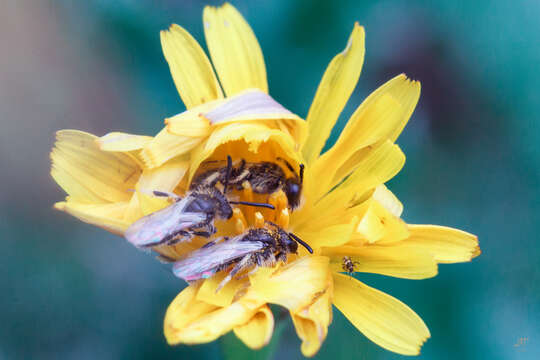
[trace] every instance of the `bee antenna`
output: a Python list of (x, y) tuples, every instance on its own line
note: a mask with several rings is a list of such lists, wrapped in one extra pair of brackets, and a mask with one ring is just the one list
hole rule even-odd
[(230, 204), (235, 204), (251, 206), (257, 207), (261, 207), (268, 208), (273, 210), (276, 208), (272, 205), (267, 203), (246, 202), (247, 201), (229, 201)]
[(227, 167), (225, 181), (223, 192), (225, 194), (226, 194), (230, 176), (232, 165), (232, 160), (230, 156), (228, 154), (227, 157)]
[(304, 183), (303, 182), (304, 174), (304, 168), (305, 168), (304, 164), (300, 164), (299, 166), (300, 170), (300, 184)]
[(289, 237), (294, 240), (300, 244), (304, 247), (305, 247), (308, 252), (312, 254), (313, 252), (312, 248), (305, 242), (297, 236), (292, 233), (288, 233)]

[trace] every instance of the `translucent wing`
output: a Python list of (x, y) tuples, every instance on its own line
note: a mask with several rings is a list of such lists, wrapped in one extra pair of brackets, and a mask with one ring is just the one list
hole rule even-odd
[(169, 206), (144, 217), (138, 220), (127, 229), (124, 235), (129, 242), (138, 247), (149, 247), (157, 245), (166, 241), (179, 234), (186, 229), (205, 220), (207, 215), (203, 213), (183, 212), (187, 205), (192, 199), (188, 196), (181, 200), (172, 204)]
[(241, 258), (248, 254), (258, 251), (264, 248), (265, 244), (259, 241), (245, 241), (243, 236), (237, 236), (237, 237), (206, 247), (201, 248), (193, 252), (187, 257), (174, 263), (173, 268), (173, 273), (178, 277), (188, 281), (192, 281), (212, 276), (217, 270), (219, 266)]

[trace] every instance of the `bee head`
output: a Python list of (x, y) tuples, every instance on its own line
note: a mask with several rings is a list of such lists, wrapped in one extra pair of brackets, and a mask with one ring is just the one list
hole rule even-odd
[(299, 205), (300, 201), (302, 186), (301, 182), (295, 177), (286, 179), (284, 186), (284, 191), (287, 197), (289, 205), (291, 209), (295, 209)]
[(281, 235), (281, 243), (283, 247), (286, 251), (288, 253), (297, 253), (298, 245), (298, 243), (285, 232), (283, 231)]

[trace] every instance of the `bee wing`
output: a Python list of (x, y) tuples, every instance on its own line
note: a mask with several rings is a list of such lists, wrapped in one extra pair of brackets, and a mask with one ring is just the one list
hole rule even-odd
[(172, 204), (165, 208), (148, 215), (138, 220), (127, 229), (124, 235), (129, 242), (138, 247), (146, 247), (158, 245), (169, 237), (173, 236), (181, 231), (205, 220), (207, 216), (203, 213), (183, 212), (188, 202), (189, 197), (186, 197), (181, 200)]
[(258, 251), (264, 248), (265, 244), (259, 241), (242, 241), (243, 236), (238, 236), (233, 238), (209, 247), (201, 248), (191, 253), (189, 256), (174, 263), (173, 268), (174, 275), (187, 281), (192, 281), (212, 276), (216, 271), (219, 266), (243, 257), (248, 254)]

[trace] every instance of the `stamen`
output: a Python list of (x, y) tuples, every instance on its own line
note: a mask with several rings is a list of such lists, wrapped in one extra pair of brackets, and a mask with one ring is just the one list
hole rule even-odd
[(234, 208), (233, 211), (233, 218), (235, 222), (235, 226), (236, 230), (238, 233), (242, 233), (246, 230), (247, 226), (247, 222), (242, 211), (238, 208)]
[(257, 211), (254, 215), (254, 227), (259, 228), (265, 227), (264, 226), (265, 222), (264, 217), (261, 213)]
[[(249, 182), (245, 180), (242, 184), (244, 191), (243, 189), (244, 196), (242, 200), (250, 202), (253, 202), (253, 193), (252, 188)], [(246, 207), (244, 210), (246, 218), (249, 219), (253, 219), (254, 209), (250, 207)]]
[(281, 227), (285, 229), (287, 229), (289, 225), (289, 212), (287, 207), (284, 207), (279, 214), (279, 218), (277, 220), (277, 224)]
[(241, 234), (245, 232), (246, 228), (245, 224), (242, 220), (238, 219), (236, 219), (235, 225), (235, 229), (238, 234)]

